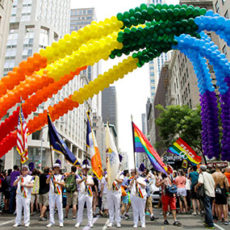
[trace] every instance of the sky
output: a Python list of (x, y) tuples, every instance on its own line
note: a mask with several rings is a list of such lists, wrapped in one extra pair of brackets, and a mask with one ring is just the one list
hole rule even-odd
[[(114, 84), (116, 86), (117, 94), (117, 99), (118, 131), (118, 135), (119, 147), (123, 152), (127, 152), (129, 160), (129, 168), (133, 167), (133, 145), (132, 141), (131, 120), (131, 115), (133, 116), (133, 120), (136, 125), (142, 130), (141, 119), (141, 114), (146, 112), (146, 104), (148, 97), (150, 97), (149, 70), (149, 66), (147, 63), (146, 65), (125, 76), (125, 77)], [(96, 16), (98, 21), (104, 20), (106, 18), (110, 18), (111, 16), (115, 16), (119, 12), (123, 12), (130, 9), (130, 8), (134, 8), (148, 1), (140, 0), (86, 0), (82, 1), (76, 0), (71, 0), (71, 8), (81, 8), (94, 7), (96, 10)], [(119, 61), (123, 60), (121, 58), (119, 59), (106, 61), (101, 61), (100, 68), (100, 72), (102, 73), (106, 71)], [(169, 4), (176, 4), (178, 0), (167, 0), (166, 2)]]

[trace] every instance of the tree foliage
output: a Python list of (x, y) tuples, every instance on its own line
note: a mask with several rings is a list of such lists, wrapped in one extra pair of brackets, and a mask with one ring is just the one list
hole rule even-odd
[(172, 145), (174, 141), (180, 137), (190, 145), (194, 150), (199, 152), (202, 150), (201, 139), (201, 119), (200, 115), (201, 109), (199, 105), (196, 109), (191, 109), (185, 105), (181, 106), (177, 105), (170, 105), (165, 108), (161, 105), (157, 105), (156, 107), (160, 112), (160, 116), (156, 120), (156, 124), (159, 128), (161, 140), (160, 142), (156, 143), (156, 147), (160, 145), (162, 147), (166, 149)]

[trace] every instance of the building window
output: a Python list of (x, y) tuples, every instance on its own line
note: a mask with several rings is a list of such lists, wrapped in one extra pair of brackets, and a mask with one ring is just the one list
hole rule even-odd
[(225, 44), (222, 49), (222, 51), (226, 56), (227, 54), (227, 48)]
[(38, 131), (37, 131), (33, 133), (32, 134), (32, 140), (41, 140), (41, 130), (40, 130)]
[(224, 15), (225, 18), (229, 19), (229, 11), (227, 10)]
[(216, 11), (218, 14), (219, 12), (219, 1), (217, 1), (215, 5)]

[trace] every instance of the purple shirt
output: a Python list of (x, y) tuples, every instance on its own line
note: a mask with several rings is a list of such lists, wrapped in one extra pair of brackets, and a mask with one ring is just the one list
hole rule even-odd
[(15, 180), (16, 180), (19, 175), (20, 177), (20, 172), (18, 171), (13, 171), (13, 173), (12, 171), (10, 175), (11, 179), (10, 182), (10, 186), (13, 187), (13, 184)]

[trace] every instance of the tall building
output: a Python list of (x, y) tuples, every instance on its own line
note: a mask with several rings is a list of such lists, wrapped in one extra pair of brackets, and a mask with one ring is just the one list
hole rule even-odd
[(116, 94), (116, 90), (115, 86), (111, 86), (108, 88), (104, 89), (104, 90), (102, 93), (102, 117), (103, 121), (106, 125), (107, 121), (108, 123), (114, 125), (116, 129), (117, 127), (117, 103)]
[[(166, 61), (170, 59), (170, 52), (166, 53), (162, 53), (160, 56), (149, 62), (150, 83), (150, 96), (151, 102), (153, 102), (155, 95), (159, 79), (160, 73), (162, 67), (165, 62)], [(147, 3), (150, 4), (155, 4), (153, 5), (159, 4), (163, 4), (167, 2), (164, 0), (148, 0)]]
[[(40, 49), (45, 48), (61, 38), (67, 33), (69, 33), (70, 19), (70, 0), (14, 0), (11, 11), (8, 40), (5, 58), (4, 73), (5, 74), (22, 61)], [(90, 106), (90, 102), (81, 105), (78, 109), (75, 109), (62, 117), (54, 123), (60, 134), (63, 138), (67, 145), (80, 161), (86, 156), (86, 112)], [(35, 162), (36, 166), (40, 165), (43, 167), (51, 164), (50, 155), (47, 125), (41, 130), (36, 132), (29, 136), (28, 140), (29, 150), (29, 162), (31, 161)], [(75, 78), (54, 96), (46, 102), (40, 105), (35, 113), (29, 116), (28, 120), (45, 110), (50, 105), (56, 104), (61, 100), (68, 96), (88, 82), (87, 78), (83, 73), (81, 75)], [(5, 155), (5, 168), (12, 168), (13, 164), (19, 164), (19, 156), (15, 149), (14, 149)], [(62, 162), (62, 168), (67, 169), (71, 166), (65, 161), (63, 156), (53, 152), (53, 160), (60, 159)]]
[[(230, 18), (230, 0), (213, 0), (214, 7), (214, 11), (222, 16), (223, 16), (228, 19)], [(228, 45), (221, 39), (219, 39), (219, 48), (221, 52), (225, 54), (228, 60), (230, 60), (230, 49)]]
[(11, 7), (13, 0), (1, 0), (0, 3), (0, 45), (0, 79), (3, 75), (3, 71), (2, 66), (4, 65), (5, 57), (5, 52), (8, 35), (9, 27), (9, 18), (10, 20)]

